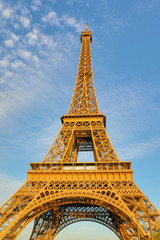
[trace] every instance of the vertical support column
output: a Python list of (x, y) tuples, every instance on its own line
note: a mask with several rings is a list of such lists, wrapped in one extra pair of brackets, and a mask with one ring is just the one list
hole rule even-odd
[(148, 219), (149, 227), (150, 232), (151, 240), (155, 240), (153, 238), (153, 234), (152, 231), (150, 218), (148, 208), (148, 198), (146, 197), (144, 197), (144, 201), (146, 202), (146, 210)]

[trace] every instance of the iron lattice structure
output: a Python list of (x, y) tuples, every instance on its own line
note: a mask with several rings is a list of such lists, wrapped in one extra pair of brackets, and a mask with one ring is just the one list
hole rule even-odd
[[(133, 172), (130, 161), (120, 161), (111, 143), (106, 131), (106, 122), (105, 115), (99, 112), (95, 91), (93, 76), (90, 45), (92, 41), (92, 33), (87, 30), (81, 33), (81, 49), (76, 82), (70, 106), (67, 114), (61, 117), (62, 127), (49, 151), (41, 163), (30, 163), (30, 167), (27, 173), (27, 179), (25, 183), (0, 209), (0, 239), (4, 240), (15, 239), (28, 223), (34, 219), (34, 226), (29, 240), (52, 239), (65, 227), (75, 222), (82, 221), (93, 221), (102, 224), (110, 229), (122, 240), (149, 239), (151, 232), (160, 229), (160, 213), (136, 185), (133, 180)], [(78, 162), (77, 160), (79, 151), (93, 151), (94, 162)]]

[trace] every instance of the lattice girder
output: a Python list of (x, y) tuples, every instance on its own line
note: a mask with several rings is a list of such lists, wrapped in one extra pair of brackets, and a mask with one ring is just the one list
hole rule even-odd
[(82, 32), (81, 37), (82, 42), (80, 56), (77, 75), (75, 86), (70, 106), (68, 112), (68, 114), (88, 114), (99, 113), (98, 105), (97, 103), (94, 84), (92, 66), (91, 52), (90, 45), (92, 36), (90, 31), (85, 31), (87, 32)]
[(71, 116), (65, 115), (62, 117), (62, 121), (63, 125), (59, 133), (49, 151), (43, 161), (44, 162), (59, 162), (76, 161), (77, 157), (75, 158), (70, 156), (74, 156), (75, 148), (77, 156), (79, 151), (93, 151), (94, 157), (95, 162), (114, 161), (120, 161), (114, 149), (106, 131), (104, 123), (105, 119), (104, 115), (100, 114), (95, 115), (86, 115), (82, 117)]
[[(65, 204), (87, 203), (103, 207), (113, 212), (124, 220), (124, 224), (129, 225), (130, 227), (130, 239), (136, 239), (136, 230), (138, 225), (140, 233), (143, 237), (147, 234), (149, 228), (148, 223), (145, 205), (144, 201), (142, 199), (144, 195), (135, 184), (132, 179), (132, 170), (128, 167), (127, 162), (117, 162), (103, 165), (102, 163), (92, 164), (92, 166), (97, 166), (96, 170), (87, 170), (88, 165), (91, 169), (91, 163), (85, 163), (87, 169), (76, 170), (76, 166), (83, 166), (83, 163), (73, 163), (73, 170), (71, 167), (71, 163), (61, 164), (55, 163), (53, 170), (46, 165), (52, 164), (50, 163), (40, 163), (39, 165), (47, 166), (43, 171), (40, 167), (35, 168), (33, 163), (33, 169), (28, 171), (28, 180), (13, 198), (17, 200), (12, 205), (12, 201), (9, 201), (7, 206), (3, 206), (0, 213), (4, 216), (2, 221), (0, 221), (1, 239), (7, 239), (11, 236), (15, 239), (21, 231), (27, 224), (38, 216), (54, 207), (62, 206)], [(153, 231), (160, 227), (160, 214), (149, 201), (149, 213), (155, 216), (151, 220)], [(18, 195), (23, 199), (28, 196), (30, 196), (30, 198), (27, 205), (23, 205), (23, 201), (21, 202), (22, 210), (19, 206)], [(121, 234), (126, 234), (123, 227), (121, 225)], [(8, 217), (11, 213), (12, 217), (8, 223)], [(102, 165), (103, 170), (100, 170), (100, 165)], [(16, 216), (12, 213), (16, 211)], [(56, 164), (59, 165), (55, 168)], [(132, 198), (128, 196), (133, 196)]]
[[(38, 239), (40, 240), (42, 235), (44, 240), (45, 239), (54, 239), (57, 234), (66, 227), (71, 224), (76, 222), (85, 221), (91, 221), (102, 224), (107, 227), (109, 228), (121, 239), (122, 236), (120, 231), (119, 230), (119, 225), (122, 224), (123, 220), (115, 215), (114, 213), (104, 208), (93, 205), (81, 204), (77, 204), (73, 205), (65, 205), (60, 207), (53, 211), (53, 209), (49, 211), (44, 213), (35, 219), (33, 230), (33, 231), (31, 235), (30, 240)], [(44, 224), (39, 224), (42, 223)], [(45, 227), (47, 226), (48, 228)]]

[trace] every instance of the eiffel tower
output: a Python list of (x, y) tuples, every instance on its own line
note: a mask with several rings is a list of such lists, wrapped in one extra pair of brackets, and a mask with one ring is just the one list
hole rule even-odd
[[(0, 240), (14, 240), (29, 222), (34, 221), (33, 229), (29, 240), (52, 239), (65, 227), (73, 223), (81, 221), (92, 221), (102, 224), (112, 230), (120, 240), (145, 239), (153, 239), (152, 231), (158, 231), (160, 228), (160, 213), (143, 193), (136, 185), (133, 180), (133, 172), (130, 161), (120, 161), (111, 143), (106, 131), (106, 119), (105, 115), (99, 112), (95, 91), (93, 76), (90, 45), (92, 41), (92, 33), (87, 29), (81, 33), (81, 49), (77, 76), (74, 90), (70, 106), (67, 114), (61, 117), (62, 126), (53, 144), (45, 157), (41, 163), (36, 162), (30, 163), (30, 167), (27, 173), (27, 179), (23, 186), (0, 208)], [(78, 153), (82, 151), (93, 151), (94, 162), (78, 162)]]

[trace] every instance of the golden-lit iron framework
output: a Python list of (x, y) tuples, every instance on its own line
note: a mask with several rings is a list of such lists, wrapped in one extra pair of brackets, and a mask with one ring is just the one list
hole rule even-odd
[[(4, 240), (15, 239), (28, 223), (34, 220), (33, 230), (29, 240), (52, 239), (65, 227), (75, 222), (82, 221), (93, 221), (102, 224), (110, 229), (122, 240), (147, 239), (152, 235), (152, 231), (158, 231), (160, 228), (160, 213), (136, 185), (133, 180), (133, 172), (130, 161), (120, 161), (111, 143), (106, 131), (106, 116), (99, 112), (95, 91), (93, 76), (90, 45), (92, 41), (92, 34), (86, 27), (85, 31), (81, 33), (81, 49), (77, 76), (74, 90), (70, 106), (67, 114), (61, 117), (62, 127), (55, 140), (44, 159), (41, 163), (30, 163), (30, 167), (27, 173), (27, 179), (25, 183), (0, 209), (0, 239)], [(79, 151), (93, 151), (94, 158), (94, 162), (77, 162)]]

